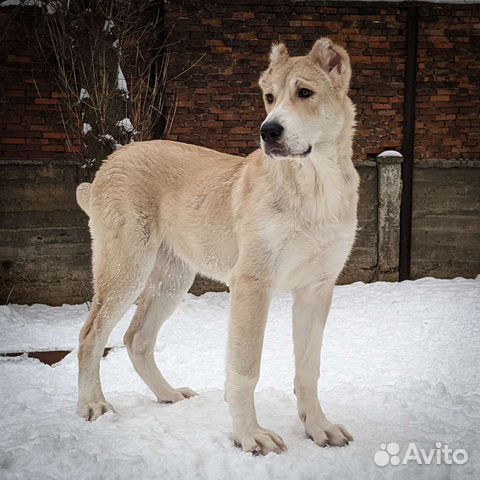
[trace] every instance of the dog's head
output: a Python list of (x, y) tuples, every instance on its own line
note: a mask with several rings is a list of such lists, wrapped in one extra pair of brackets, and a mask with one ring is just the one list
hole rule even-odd
[(347, 52), (340, 46), (333, 43), (330, 39), (322, 38), (317, 40), (308, 55), (299, 57), (290, 57), (284, 44), (272, 45), (269, 68), (260, 76), (259, 84), (262, 90), (267, 116), (261, 126), (261, 145), (266, 154), (276, 159), (300, 159), (308, 157), (314, 148), (323, 143), (334, 143), (341, 132), (345, 119), (345, 98), (348, 92), (351, 74), (350, 61)]

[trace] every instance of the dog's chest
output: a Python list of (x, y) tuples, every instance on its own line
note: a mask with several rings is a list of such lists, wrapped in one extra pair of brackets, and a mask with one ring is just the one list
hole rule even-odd
[(275, 291), (287, 291), (325, 280), (332, 281), (339, 275), (348, 257), (355, 238), (356, 220), (352, 218), (348, 220), (327, 222), (319, 225), (306, 224), (299, 222), (293, 226), (290, 232), (278, 246), (278, 253), (275, 271)]

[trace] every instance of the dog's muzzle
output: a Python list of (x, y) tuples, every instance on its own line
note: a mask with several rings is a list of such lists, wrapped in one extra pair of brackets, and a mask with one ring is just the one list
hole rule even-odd
[(272, 121), (263, 124), (260, 129), (260, 133), (262, 141), (262, 146), (266, 154), (272, 157), (306, 157), (311, 151), (312, 149), (310, 145), (304, 152), (293, 152), (286, 144), (284, 136), (284, 127), (278, 123)]

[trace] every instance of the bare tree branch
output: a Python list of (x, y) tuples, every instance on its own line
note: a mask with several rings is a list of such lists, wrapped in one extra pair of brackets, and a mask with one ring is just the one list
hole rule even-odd
[(62, 96), (61, 113), (69, 150), (73, 152), (83, 150), (83, 154), (79, 162), (86, 172), (86, 178), (91, 177), (104, 159), (115, 149), (129, 142), (152, 139), (154, 131), (162, 139), (171, 127), (176, 108), (176, 95), (171, 94), (169, 98), (166, 90), (169, 55), (165, 47), (172, 25), (165, 26), (163, 16), (163, 0), (54, 0), (55, 9), (44, 9), (43, 30), (36, 33), (40, 46), (47, 57), (49, 51), (55, 65), (55, 76)]

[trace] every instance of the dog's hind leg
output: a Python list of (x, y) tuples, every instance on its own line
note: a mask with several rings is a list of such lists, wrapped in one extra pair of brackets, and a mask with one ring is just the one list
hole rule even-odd
[(156, 364), (154, 356), (154, 349), (158, 332), (162, 325), (174, 311), (176, 307), (193, 282), (194, 274), (190, 267), (177, 257), (165, 252), (161, 249), (158, 253), (156, 262), (145, 289), (139, 301), (137, 311), (124, 337), (124, 342), (133, 365), (139, 375), (156, 396), (159, 402), (176, 402), (195, 395), (193, 391), (187, 388), (174, 388), (165, 380)]
[[(80, 332), (78, 357), (79, 365), (79, 383), (78, 414), (89, 420), (94, 420), (113, 408), (105, 399), (101, 385), (99, 368), (101, 359), (110, 333), (116, 324), (126, 312), (144, 286), (154, 263), (154, 254), (143, 250), (133, 251), (120, 248), (120, 245), (112, 245), (99, 251), (100, 246), (94, 242), (93, 246), (94, 254), (94, 269), (95, 291), (90, 314)], [(122, 257), (118, 252), (124, 252)]]

